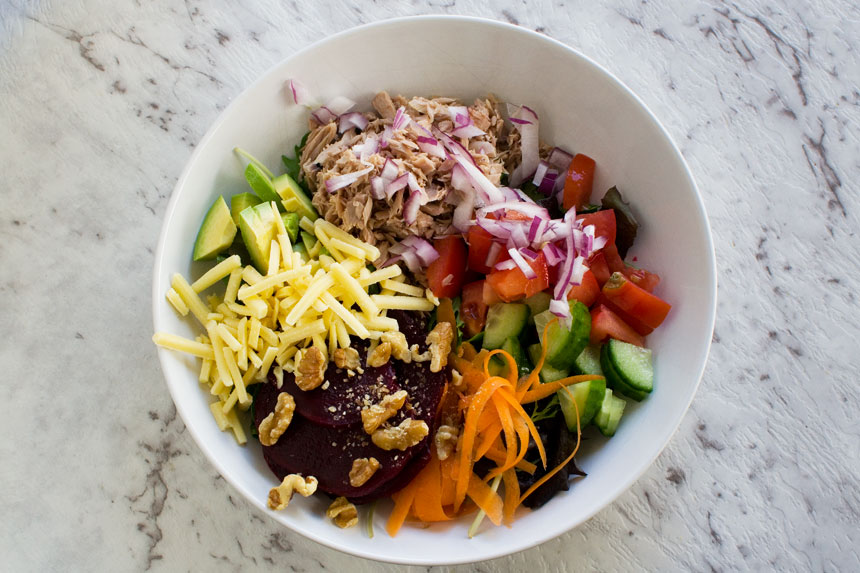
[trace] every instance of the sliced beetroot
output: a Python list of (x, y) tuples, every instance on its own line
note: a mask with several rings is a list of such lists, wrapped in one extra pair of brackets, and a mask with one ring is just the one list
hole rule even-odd
[[(399, 389), (391, 362), (377, 368), (366, 368), (363, 373), (350, 377), (346, 370), (338, 368), (330, 361), (324, 376), (328, 386), (324, 389), (325, 384), (311, 391), (302, 391), (295, 384), (295, 379), (292, 374), (284, 372), (282, 390), (291, 394), (295, 399), (297, 411), (305, 418), (319, 424), (329, 426), (343, 426), (361, 422), (360, 412), (366, 403), (378, 403), (384, 395), (395, 392)], [(362, 364), (366, 363), (366, 350), (359, 353)], [(270, 382), (274, 382), (274, 376), (270, 374)]]
[(432, 443), (430, 440), (425, 440), (420, 452), (414, 456), (402, 470), (394, 477), (380, 486), (370, 493), (359, 496), (350, 496), (349, 501), (356, 504), (365, 504), (388, 496), (404, 487), (425, 467), (430, 460)]

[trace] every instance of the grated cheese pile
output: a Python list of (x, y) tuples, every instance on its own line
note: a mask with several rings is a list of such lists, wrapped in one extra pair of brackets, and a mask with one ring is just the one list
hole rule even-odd
[[(274, 201), (271, 206), (275, 212), (276, 238), (272, 240), (267, 274), (261, 275), (251, 264), (242, 268), (240, 257), (235, 255), (219, 263), (191, 284), (180, 274), (173, 275), (166, 298), (180, 315), (192, 314), (207, 331), (193, 340), (163, 332), (156, 333), (152, 340), (159, 346), (192, 354), (202, 359), (198, 380), (218, 398), (209, 405), (221, 431), (231, 430), (239, 443), (244, 444), (247, 439), (235, 407), (245, 411), (252, 405), (247, 386), (265, 380), (270, 368), (280, 382), (284, 371), (294, 372), (300, 349), (316, 346), (328, 360), (336, 349), (350, 347), (350, 335), (375, 341), (388, 331), (398, 331), (397, 321), (386, 316), (389, 309), (430, 311), (439, 303), (429, 290), (406, 283), (398, 264), (370, 272), (366, 262), (377, 260), (380, 254), (377, 248), (357, 239), (325, 220), (302, 218), (300, 227), (317, 238), (306, 260), (293, 248)], [(224, 278), (229, 279), (223, 296), (209, 295), (204, 303), (199, 294)], [(381, 294), (369, 294), (368, 288), (379, 283)]]

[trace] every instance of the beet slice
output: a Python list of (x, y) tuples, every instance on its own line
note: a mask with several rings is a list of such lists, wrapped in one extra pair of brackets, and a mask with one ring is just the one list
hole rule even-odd
[(429, 463), (431, 456), (432, 440), (424, 440), (423, 446), (419, 446), (421, 450), (398, 474), (388, 481), (384, 483), (372, 492), (361, 496), (351, 496), (347, 499), (355, 504), (365, 504), (388, 496), (404, 487)]
[[(295, 399), (297, 411), (304, 417), (316, 423), (327, 426), (344, 426), (361, 422), (360, 413), (366, 402), (377, 403), (388, 393), (393, 393), (400, 389), (395, 380), (395, 374), (391, 362), (376, 368), (365, 368), (364, 373), (349, 377), (345, 370), (338, 368), (330, 361), (324, 376), (328, 386), (324, 390), (322, 386), (310, 391), (302, 391), (295, 384), (295, 376), (284, 371), (282, 390), (291, 394)], [(361, 363), (366, 363), (366, 350), (359, 351)], [(274, 383), (274, 377), (270, 372), (269, 379), (270, 383)]]

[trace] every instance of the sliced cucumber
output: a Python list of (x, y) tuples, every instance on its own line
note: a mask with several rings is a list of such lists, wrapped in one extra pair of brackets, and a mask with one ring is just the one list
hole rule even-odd
[(624, 400), (613, 395), (612, 389), (606, 389), (603, 400), (597, 413), (594, 419), (595, 424), (603, 435), (609, 437), (614, 436), (626, 405)]
[[(531, 365), (526, 355), (518, 338), (514, 337), (509, 337), (504, 343), (501, 348), (508, 353), (515, 359), (518, 369), (518, 376), (527, 376), (531, 371)], [(507, 372), (507, 364), (505, 360), (505, 369)]]
[(541, 291), (530, 297), (526, 298), (523, 302), (530, 307), (530, 311), (529, 324), (534, 324), (534, 317), (539, 314), (548, 310), (551, 300), (550, 294), (544, 291)]
[(622, 394), (635, 400), (640, 401), (649, 395), (653, 389), (653, 369), (651, 363), (651, 350), (610, 338), (608, 343), (602, 348), (600, 362), (610, 387)]
[[(570, 330), (563, 327), (558, 320), (553, 322), (554, 316), (549, 310), (535, 316), (535, 323), (541, 342), (547, 344), (547, 363), (555, 368), (569, 371), (573, 366), (577, 357), (588, 344), (591, 325), (591, 318), (587, 307), (579, 301), (573, 300), (569, 303), (572, 317)], [(546, 341), (543, 340), (543, 330), (549, 322)]]
[(519, 303), (498, 303), (491, 306), (488, 311), (482, 348), (490, 350), (500, 348), (509, 337), (518, 337), (526, 325), (529, 314), (529, 309), (527, 305)]
[(600, 364), (600, 347), (595, 345), (589, 344), (580, 354), (575, 361), (574, 365), (574, 369), (577, 373), (582, 374), (598, 375), (603, 376), (604, 374)]
[[(564, 378), (568, 376), (568, 371), (554, 368), (546, 363), (545, 362), (539, 374), (540, 379), (542, 383), (552, 382)], [(542, 349), (541, 344), (537, 343), (528, 347), (528, 353), (531, 360), (532, 364), (536, 366), (540, 358)]]
[[(572, 432), (576, 431), (577, 425), (577, 411), (580, 418), (579, 423), (581, 428), (590, 423), (602, 406), (606, 391), (606, 379), (598, 379), (571, 385), (558, 391), (559, 403), (568, 428)], [(573, 406), (576, 401), (576, 407)]]

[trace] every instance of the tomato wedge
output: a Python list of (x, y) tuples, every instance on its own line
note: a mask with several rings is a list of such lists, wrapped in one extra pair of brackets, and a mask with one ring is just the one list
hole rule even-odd
[(590, 225), (595, 226), (595, 237), (605, 237), (607, 240), (607, 244), (615, 244), (617, 224), (614, 210), (610, 209), (606, 209), (597, 212), (584, 214), (576, 216), (576, 220), (582, 221), (584, 227)]
[(653, 292), (660, 282), (660, 276), (644, 269), (639, 269), (625, 264), (625, 268), (621, 271), (628, 279), (638, 286), (649, 292)]
[(612, 243), (603, 247), (602, 251), (609, 269), (612, 272), (622, 272), (626, 266), (619, 254), (616, 245)]
[(537, 276), (529, 280), (518, 267), (500, 271), (495, 269), (487, 276), (487, 282), (504, 302), (510, 302), (531, 296), (549, 287), (549, 275), (545, 257), (543, 253), (539, 253), (537, 258), (533, 261), (526, 261), (535, 272)]
[(434, 246), (440, 256), (428, 266), (426, 273), (429, 287), (435, 296), (441, 298), (446, 297), (451, 299), (460, 293), (465, 273), (467, 255), (466, 246), (461, 237), (453, 235), (434, 240)]
[(578, 300), (588, 307), (592, 306), (600, 293), (600, 287), (594, 274), (591, 270), (587, 270), (584, 274), (580, 285), (576, 285), (572, 286), (568, 294), (568, 300)]
[(603, 305), (598, 304), (591, 312), (592, 322), (591, 327), (590, 338), (592, 343), (602, 343), (608, 338), (612, 338), (635, 345), (644, 347), (645, 343), (644, 337), (640, 335), (613, 312)]
[(591, 255), (591, 256), (587, 261), (587, 265), (594, 274), (596, 280), (601, 287), (609, 280), (611, 273), (604, 254), (602, 250), (601, 250)]
[[(468, 269), (485, 274), (489, 274), (492, 270), (492, 266), (486, 264), (488, 256), (494, 240), (493, 236), (487, 231), (477, 225), (473, 225), (469, 230), (466, 236), (466, 239), (469, 246), (468, 253)], [(509, 259), (510, 257), (506, 250), (502, 248), (493, 264)]]
[(592, 192), (595, 168), (595, 161), (586, 155), (580, 154), (576, 154), (571, 162), (567, 172), (564, 184), (563, 197), (563, 206), (566, 211), (572, 207), (581, 208), (589, 203)]
[(614, 272), (607, 283), (603, 286), (602, 293), (615, 305), (627, 314), (651, 328), (657, 328), (665, 319), (670, 309), (671, 305), (630, 281), (621, 272)]
[(460, 313), (460, 318), (465, 323), (464, 332), (465, 336), (470, 338), (483, 330), (486, 322), (486, 318), (488, 309), (488, 305), (483, 302), (483, 295), (485, 280), (480, 280), (464, 285), (461, 296)]
[(633, 317), (629, 315), (612, 302), (606, 295), (600, 292), (596, 299), (596, 303), (603, 305), (610, 310), (640, 335), (645, 336), (651, 333), (654, 329), (650, 327)]

